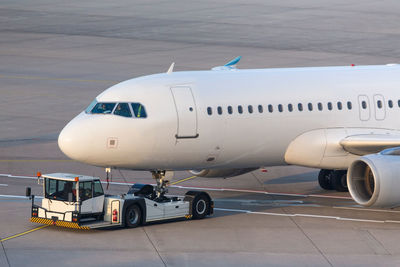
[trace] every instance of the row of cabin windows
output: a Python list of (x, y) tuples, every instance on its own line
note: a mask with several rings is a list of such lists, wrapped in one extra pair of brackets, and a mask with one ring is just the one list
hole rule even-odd
[[(248, 105), (247, 108), (248, 113), (253, 114), (257, 109), (258, 113), (264, 113), (264, 107), (261, 105), (254, 107), (252, 105)], [(296, 107), (292, 104), (288, 104), (286, 109), (290, 112), (293, 112), (295, 108)], [(237, 111), (240, 115), (244, 112), (244, 108), (242, 105), (238, 105), (237, 107)], [(298, 102), (297, 106), (297, 110), (299, 111), (303, 111), (304, 109), (303, 104)], [(277, 104), (277, 108), (279, 112), (283, 112), (285, 107), (281, 104)], [(233, 114), (234, 110), (233, 106), (228, 106), (227, 109), (228, 114)], [(313, 111), (314, 107), (312, 103), (308, 103), (306, 108), (310, 111)], [(273, 113), (274, 109), (273, 105), (269, 104), (267, 107), (268, 112)], [(221, 106), (217, 106), (217, 112), (220, 116), (221, 115), (223, 114), (223, 110)], [(324, 110), (323, 109), (323, 104), (321, 103), (317, 103), (317, 107), (316, 108), (320, 111)], [(342, 110), (343, 109), (343, 105), (341, 102), (337, 102), (337, 106), (338, 110)], [(212, 107), (207, 107), (207, 111), (208, 115), (212, 115), (213, 112)], [(327, 105), (328, 110), (332, 110), (334, 105), (330, 102), (328, 102)], [(351, 110), (352, 108), (352, 104), (349, 100), (347, 103), (347, 109)]]
[[(340, 101), (335, 103), (338, 110), (342, 110), (344, 105), (346, 106), (348, 110), (352, 110), (352, 102), (348, 101), (344, 104)], [(265, 108), (261, 105), (259, 105), (254, 109), (252, 105), (248, 105), (247, 108), (248, 113), (252, 114), (256, 108), (258, 111), (258, 113), (263, 113)], [(335, 104), (329, 101), (326, 105), (328, 110), (333, 110)], [(287, 109), (289, 112), (293, 112), (296, 106), (292, 104), (288, 104)], [(307, 103), (306, 107), (309, 111), (313, 111), (314, 109), (313, 103)], [(237, 113), (242, 114), (244, 110), (242, 105), (237, 105)], [(316, 110), (323, 111), (323, 105), (320, 101), (316, 106)], [(383, 108), (383, 103), (381, 100), (377, 100), (376, 105), (379, 109)], [(297, 103), (297, 111), (303, 111), (304, 108), (302, 103)], [(285, 107), (281, 104), (277, 104), (277, 108), (279, 112), (283, 112)], [(270, 104), (267, 106), (268, 112), (273, 113), (274, 109), (273, 105)], [(217, 106), (217, 113), (222, 116), (223, 110), (221, 106)], [(228, 114), (233, 114), (233, 107), (228, 105), (227, 110)], [(366, 101), (362, 101), (361, 107), (366, 110), (368, 105)], [(212, 107), (207, 107), (207, 111), (208, 115), (212, 115), (213, 112)], [(389, 99), (388, 104), (389, 108), (393, 108), (393, 101)], [(398, 105), (400, 108), (400, 100), (398, 100)]]

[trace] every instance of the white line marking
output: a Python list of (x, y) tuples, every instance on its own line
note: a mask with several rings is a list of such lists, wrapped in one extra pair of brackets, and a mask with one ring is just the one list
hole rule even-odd
[(314, 218), (329, 219), (333, 219), (343, 221), (365, 222), (372, 223), (400, 223), (400, 221), (388, 220), (374, 220), (364, 219), (350, 218), (346, 218), (334, 216), (329, 216), (310, 214), (286, 214), (282, 213), (260, 212), (255, 212), (247, 210), (230, 209), (218, 208), (214, 208), (214, 210), (222, 211), (235, 212), (252, 214), (265, 215), (272, 216), (293, 217), (303, 217)]
[[(25, 199), (29, 199), (29, 197), (17, 195), (0, 195), (0, 197), (5, 198), (14, 198)], [(42, 198), (44, 197), (39, 196), (35, 196), (35, 198), (43, 199)]]
[[(308, 195), (291, 193), (268, 192), (264, 191), (254, 190), (239, 189), (225, 188), (221, 188), (199, 187), (195, 187), (175, 185), (173, 185), (169, 187), (171, 187), (183, 189), (195, 189), (200, 190), (217, 191), (224, 192), (222, 191), (232, 192), (253, 193), (271, 195), (285, 196), (302, 197), (311, 197), (322, 198), (341, 199), (352, 200), (352, 198), (350, 197), (337, 196), (327, 195), (312, 194)], [(0, 176), (9, 177), (7, 178), (28, 179), (37, 179), (37, 177), (27, 176), (16, 176), (9, 174), (0, 174)], [(120, 185), (131, 185), (134, 183), (114, 182), (109, 182), (109, 184)], [(108, 183), (105, 181), (100, 181), (104, 184)]]
[(396, 213), (400, 213), (400, 211), (393, 210), (381, 209), (383, 210), (375, 209), (371, 209), (365, 208), (359, 207), (361, 208), (345, 207), (339, 207), (336, 206), (332, 208), (340, 209), (357, 210), (364, 211), (377, 212), (381, 212)]
[(0, 186), (8, 187), (7, 186), (9, 185), (7, 184), (0, 184)]

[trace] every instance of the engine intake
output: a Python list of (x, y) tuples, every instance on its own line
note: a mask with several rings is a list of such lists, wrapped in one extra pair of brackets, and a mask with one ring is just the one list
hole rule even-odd
[(389, 154), (384, 151), (380, 153), (364, 156), (353, 162), (348, 169), (347, 182), (350, 194), (355, 201), (362, 206), (388, 208), (398, 206), (400, 205), (400, 157), (393, 154)]

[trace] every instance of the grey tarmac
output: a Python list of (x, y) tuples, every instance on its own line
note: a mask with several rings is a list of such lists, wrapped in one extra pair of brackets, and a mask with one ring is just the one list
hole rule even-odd
[[(88, 105), (96, 95), (117, 82), (143, 75), (167, 71), (171, 62), (176, 62), (175, 70), (203, 70), (224, 64), (237, 56), (243, 56), (238, 68), (251, 68), (383, 64), (396, 62), (400, 53), (400, 3), (394, 0), (382, 2), (345, 0), (331, 1), (207, 1), (124, 1), (73, 1), (49, 0), (25, 1), (3, 0), (0, 4), (0, 240), (0, 266), (74, 266), (291, 266), (353, 266), (400, 265), (400, 209), (382, 210), (361, 208), (344, 193), (321, 190), (317, 182), (318, 170), (293, 166), (266, 168), (267, 172), (257, 171), (230, 179), (197, 178), (180, 182), (169, 189), (172, 194), (181, 194), (192, 188), (203, 188), (214, 198), (216, 210), (214, 216), (201, 220), (181, 220), (165, 223), (157, 223), (133, 229), (79, 231), (51, 226), (25, 233), (40, 226), (29, 222), (30, 201), (23, 197), (27, 185), (35, 195), (41, 195), (41, 188), (34, 177), (36, 173), (69, 172), (105, 177), (103, 169), (71, 161), (57, 147), (57, 136), (64, 125)], [(107, 193), (125, 193), (132, 182), (153, 183), (150, 173), (135, 171), (114, 171)], [(189, 172), (176, 172), (173, 182), (190, 177)]]

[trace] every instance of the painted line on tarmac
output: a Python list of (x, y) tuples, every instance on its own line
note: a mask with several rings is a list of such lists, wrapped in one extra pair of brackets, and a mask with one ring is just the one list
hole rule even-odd
[(60, 160), (54, 159), (19, 159), (21, 160), (17, 159), (14, 160), (10, 159), (6, 159), (4, 160), (0, 160), (0, 162), (73, 162), (73, 160), (63, 159), (58, 159)]
[[(0, 195), (0, 197), (5, 198), (14, 198), (23, 199), (27, 199), (28, 201), (29, 197), (25, 196), (17, 195)], [(35, 196), (35, 198), (41, 199), (44, 197), (40, 196)]]
[[(172, 185), (172, 187), (183, 189), (187, 189), (204, 190), (224, 192), (224, 191), (228, 192), (251, 193), (271, 195), (285, 196), (298, 197), (311, 197), (320, 198), (337, 199), (352, 200), (352, 197), (336, 196), (329, 195), (309, 194), (300, 194), (290, 193), (274, 192), (270, 192), (258, 190), (237, 189), (227, 188), (222, 188), (202, 187), (184, 186), (176, 185)], [(11, 178), (24, 179), (37, 179), (37, 177), (27, 176), (17, 176), (9, 174), (0, 174), (0, 176)], [(131, 185), (135, 183), (117, 182), (109, 182), (109, 184), (120, 185)], [(101, 182), (104, 184), (107, 184), (107, 182), (102, 180)], [(178, 182), (182, 181), (184, 179), (177, 181)], [(192, 177), (188, 177), (187, 180)]]
[(9, 185), (7, 184), (0, 184), (0, 186), (8, 187), (7, 186)]
[(22, 236), (35, 231), (38, 230), (42, 229), (51, 225), (43, 225), (38, 227), (37, 227), (27, 231), (17, 234), (11, 236), (3, 239), (0, 239), (0, 242), (2, 242), (18, 237)]
[(23, 76), (5, 75), (0, 75), (0, 78), (17, 79), (36, 80), (43, 80), (62, 81), (82, 82), (91, 83), (115, 83), (118, 81), (104, 80), (96, 80), (84, 79), (64, 78), (54, 78), (50, 77), (30, 76)]
[(400, 223), (400, 221), (390, 220), (375, 220), (365, 219), (351, 218), (334, 216), (330, 216), (311, 214), (290, 214), (282, 213), (260, 212), (256, 212), (248, 210), (231, 209), (219, 208), (214, 208), (214, 210), (220, 211), (233, 212), (262, 215), (274, 216), (289, 217), (304, 217), (309, 218), (328, 219), (332, 219), (342, 221), (364, 222), (373, 223)]
[(332, 207), (338, 209), (354, 210), (358, 210), (374, 212), (379, 212), (396, 213), (400, 213), (400, 211), (396, 210), (378, 209), (371, 209), (365, 208), (359, 207), (361, 208), (351, 207), (342, 207), (334, 206), (336, 207)]

